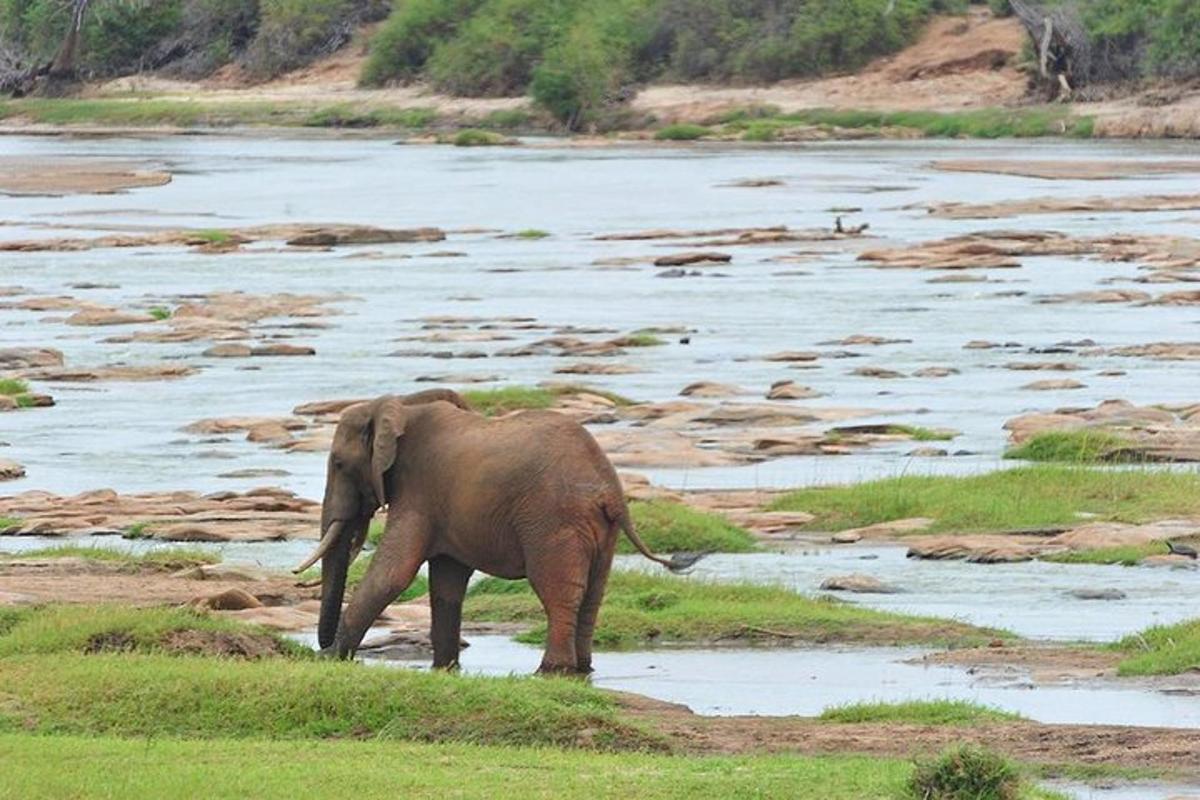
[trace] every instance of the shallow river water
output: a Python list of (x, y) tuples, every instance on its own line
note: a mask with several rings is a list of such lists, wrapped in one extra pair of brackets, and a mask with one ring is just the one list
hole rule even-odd
[[(288, 470), (272, 481), (312, 498), (322, 493), (324, 455), (275, 451), (234, 438), (213, 443), (180, 432), (204, 416), (285, 415), (299, 402), (421, 389), (417, 376), (444, 372), (491, 373), (514, 385), (548, 380), (562, 360), (548, 356), (454, 360), (386, 357), (430, 315), (527, 316), (552, 324), (607, 327), (624, 333), (649, 326), (689, 326), (692, 343), (635, 349), (620, 360), (645, 371), (586, 380), (641, 401), (671, 400), (689, 382), (706, 379), (745, 386), (759, 398), (776, 379), (793, 378), (825, 395), (802, 405), (876, 409), (865, 421), (905, 422), (960, 431), (947, 458), (911, 458), (911, 442), (837, 457), (792, 457), (741, 467), (639, 470), (667, 488), (784, 487), (920, 473), (963, 473), (996, 468), (1007, 440), (1002, 423), (1019, 413), (1121, 398), (1140, 403), (1197, 401), (1195, 364), (1090, 356), (1073, 376), (1087, 386), (1073, 391), (1029, 392), (1018, 387), (1041, 376), (1002, 369), (1007, 361), (1059, 359), (1026, 351), (1089, 337), (1103, 347), (1200, 338), (1195, 308), (1039, 304), (1042, 295), (1103, 288), (1102, 281), (1137, 277), (1138, 265), (1052, 257), (1023, 259), (1022, 269), (992, 270), (986, 283), (928, 283), (943, 272), (872, 269), (837, 247), (795, 264), (765, 260), (809, 247), (800, 244), (724, 248), (734, 261), (694, 278), (666, 280), (651, 266), (597, 267), (597, 259), (656, 256), (689, 248), (644, 241), (595, 241), (593, 235), (653, 228), (702, 229), (774, 225), (827, 229), (841, 212), (851, 224), (867, 222), (880, 247), (987, 229), (1051, 229), (1082, 235), (1122, 232), (1196, 233), (1200, 212), (1069, 214), (973, 221), (935, 219), (918, 206), (930, 202), (1195, 192), (1195, 175), (1162, 175), (1100, 182), (938, 172), (929, 163), (942, 158), (1020, 158), (1154, 161), (1196, 155), (1195, 144), (862, 142), (759, 148), (710, 146), (583, 149), (540, 142), (524, 147), (485, 149), (396, 145), (383, 139), (150, 137), (116, 139), (0, 137), (0, 156), (132, 158), (163, 165), (175, 175), (170, 185), (117, 195), (0, 198), (0, 239), (96, 235), (125, 225), (216, 228), (290, 222), (338, 222), (400, 227), (437, 225), (450, 232), (445, 243), (364, 246), (301, 254), (262, 244), (236, 255), (207, 255), (176, 247), (0, 254), (0, 285), (25, 285), (35, 294), (68, 294), (128, 309), (168, 304), (180, 295), (215, 291), (345, 293), (329, 329), (300, 332), (316, 357), (244, 361), (201, 357), (208, 344), (105, 344), (111, 330), (66, 326), (47, 313), (0, 309), (0, 346), (53, 346), (63, 351), (70, 366), (179, 360), (203, 369), (177, 381), (45, 386), (58, 400), (55, 408), (0, 416), (0, 455), (25, 463), (29, 476), (2, 488), (70, 493), (109, 486), (120, 491), (248, 489), (263, 479), (217, 477), (250, 467)], [(1032, 687), (1018, 678), (991, 682), (958, 669), (900, 663), (920, 653), (894, 650), (661, 650), (600, 655), (596, 683), (686, 703), (701, 713), (811, 714), (833, 704), (869, 699), (964, 696), (1048, 721), (1200, 726), (1200, 700), (1136, 684)], [(700, 578), (743, 579), (812, 591), (829, 575), (864, 571), (905, 591), (853, 599), (876, 607), (956, 618), (1050, 640), (1110, 640), (1144, 627), (1195, 616), (1200, 587), (1198, 573), (1034, 563), (986, 566), (907, 561), (899, 547), (821, 548), (809, 552), (709, 557), (695, 573)], [(858, 332), (912, 341), (855, 349), (861, 356), (798, 372), (760, 358), (776, 350), (805, 350)], [(538, 651), (498, 637), (474, 637), (463, 663), (469, 672), (531, 671)], [(227, 558), (281, 567), (296, 562), (311, 542), (218, 546)], [(939, 379), (873, 380), (848, 374), (861, 365), (910, 372), (928, 366), (954, 366), (960, 373)], [(1066, 594), (1076, 588), (1120, 588), (1128, 598), (1118, 602), (1077, 601)], [(436, 344), (438, 350), (496, 350), (514, 343)], [(964, 350), (976, 339), (1021, 343), (1009, 350)], [(774, 178), (783, 186), (751, 189), (727, 185), (745, 178)], [(4, 538), (0, 551), (45, 546), (45, 540)], [(496, 237), (528, 227), (551, 234), (540, 241)], [(71, 289), (82, 281), (113, 288)], [(1153, 292), (1180, 288), (1132, 285)]]

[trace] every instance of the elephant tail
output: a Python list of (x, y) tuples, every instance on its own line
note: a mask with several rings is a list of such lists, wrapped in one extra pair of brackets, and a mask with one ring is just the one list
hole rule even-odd
[(669, 559), (657, 555), (647, 547), (638, 534), (627, 508), (622, 508), (622, 513), (615, 521), (640, 553), (647, 558), (662, 565), (674, 573), (684, 573), (690, 569), (707, 554), (706, 552), (684, 553), (673, 553)]

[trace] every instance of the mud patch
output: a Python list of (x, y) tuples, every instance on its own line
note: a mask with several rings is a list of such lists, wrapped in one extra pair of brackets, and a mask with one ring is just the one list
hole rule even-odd
[(164, 635), (160, 643), (162, 648), (169, 653), (179, 655), (192, 655), (211, 656), (252, 660), (284, 655), (288, 652), (284, 643), (267, 634), (244, 632), (228, 632), (193, 630), (175, 630)]

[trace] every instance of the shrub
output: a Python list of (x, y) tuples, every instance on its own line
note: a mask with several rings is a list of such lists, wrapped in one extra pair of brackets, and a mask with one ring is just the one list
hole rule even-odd
[(263, 77), (270, 77), (303, 64), (315, 57), (332, 51), (349, 39), (352, 32), (350, 19), (351, 0), (260, 0), (261, 19), (257, 35), (247, 51), (245, 63), (251, 72)]
[(477, 129), (464, 129), (456, 134), (451, 141), (454, 146), (463, 147), (493, 146), (510, 144), (515, 141), (494, 132)]
[(368, 85), (381, 85), (389, 82), (412, 80), (423, 69), (438, 44), (453, 37), (459, 27), (482, 4), (484, 0), (408, 0), (398, 4), (372, 41), (370, 55), (364, 67), (361, 82)]
[(1015, 767), (1001, 756), (975, 745), (962, 745), (944, 751), (936, 760), (918, 763), (910, 780), (910, 791), (913, 797), (923, 800), (1018, 800), (1021, 786), (1020, 774)]
[(711, 130), (704, 126), (687, 123), (678, 123), (667, 126), (656, 131), (654, 136), (656, 140), (679, 141), (690, 141), (702, 138), (711, 134)]

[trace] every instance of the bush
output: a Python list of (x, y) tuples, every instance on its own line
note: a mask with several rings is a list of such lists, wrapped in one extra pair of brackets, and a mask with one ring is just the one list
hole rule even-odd
[(332, 51), (349, 39), (352, 32), (349, 20), (350, 0), (261, 0), (260, 10), (261, 18), (258, 32), (246, 55), (246, 63), (249, 70), (262, 77), (270, 77), (303, 64), (315, 57)]
[(711, 130), (704, 126), (687, 123), (679, 123), (664, 127), (655, 132), (654, 138), (658, 140), (675, 141), (690, 141), (702, 138), (711, 134)]
[(389, 82), (413, 80), (425, 66), (437, 45), (453, 37), (461, 24), (482, 4), (483, 0), (408, 0), (398, 4), (372, 41), (370, 54), (360, 81), (367, 85), (381, 85)]
[(1015, 767), (1001, 756), (974, 745), (962, 745), (945, 751), (935, 760), (917, 764), (910, 782), (910, 791), (913, 797), (923, 800), (1018, 800), (1021, 786), (1020, 774)]

